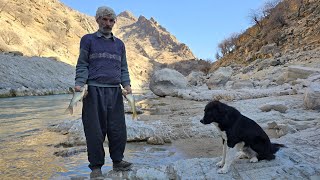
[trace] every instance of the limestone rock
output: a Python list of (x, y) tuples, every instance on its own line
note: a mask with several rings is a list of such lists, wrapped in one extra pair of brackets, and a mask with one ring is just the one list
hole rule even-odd
[(260, 107), (260, 110), (263, 112), (268, 112), (272, 110), (279, 111), (277, 112), (285, 113), (288, 108), (285, 105), (277, 103), (268, 103), (270, 104), (266, 104)]
[(196, 71), (192, 71), (187, 77), (187, 78), (189, 85), (195, 86), (199, 86), (203, 84), (204, 82), (204, 73), (200, 71), (194, 72)]
[(150, 83), (149, 87), (152, 92), (157, 95), (161, 97), (168, 96), (174, 96), (177, 94), (176, 90), (179, 89), (183, 89), (187, 87), (187, 80), (182, 74), (177, 71), (171, 69), (165, 68), (155, 72), (150, 81)]
[(149, 144), (156, 145), (161, 145), (165, 144), (165, 143), (164, 139), (159, 136), (151, 136), (153, 137), (149, 137), (147, 140), (148, 145)]
[(253, 81), (247, 80), (238, 80), (240, 81), (235, 81), (232, 86), (232, 89), (243, 89), (245, 88), (250, 89), (254, 88), (254, 86), (252, 82)]
[(303, 98), (304, 104), (304, 106), (308, 109), (320, 109), (320, 83), (314, 83), (316, 82), (312, 83), (306, 91), (304, 95), (304, 100)]
[(212, 74), (211, 74), (210, 78), (206, 81), (206, 83), (209, 89), (213, 89), (217, 88), (222, 87), (229, 81), (231, 76), (233, 72), (232, 68), (230, 67), (222, 67), (220, 68)]
[(299, 78), (300, 79), (304, 79), (308, 78), (311, 74), (316, 73), (320, 73), (320, 69), (307, 67), (295, 66), (289, 66), (288, 69), (286, 76), (286, 80), (284, 81), (288, 82)]

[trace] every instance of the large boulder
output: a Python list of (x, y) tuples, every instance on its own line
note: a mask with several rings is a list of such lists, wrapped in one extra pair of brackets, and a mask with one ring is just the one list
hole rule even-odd
[(239, 81), (235, 81), (232, 86), (233, 89), (250, 89), (254, 88), (254, 85), (252, 81), (250, 80), (237, 80)]
[(189, 85), (195, 86), (199, 86), (203, 85), (204, 81), (204, 73), (200, 71), (192, 71), (187, 77), (187, 78)]
[(215, 89), (221, 87), (222, 87), (229, 81), (231, 76), (233, 72), (233, 69), (230, 67), (220, 67), (218, 70), (213, 73), (207, 81), (206, 83), (209, 89)]
[(286, 82), (287, 82), (298, 79), (304, 79), (308, 78), (311, 74), (318, 73), (320, 73), (320, 69), (307, 67), (295, 66), (289, 66), (288, 69), (286, 76)]
[(294, 65), (296, 66), (290, 66), (277, 78), (276, 83), (280, 85), (281, 84), (282, 84), (293, 81), (299, 79), (306, 79), (312, 76), (312, 75), (316, 75), (320, 73), (320, 69), (316, 68), (306, 67), (298, 66)]
[(161, 97), (170, 96), (176, 96), (177, 94), (177, 90), (180, 89), (185, 89), (187, 86), (188, 82), (186, 78), (182, 74), (175, 70), (165, 68), (160, 70), (159, 70), (154, 73), (150, 81), (149, 87), (152, 92), (157, 95)]
[(307, 109), (320, 109), (320, 83), (311, 83), (311, 84), (306, 91), (304, 95), (304, 104)]

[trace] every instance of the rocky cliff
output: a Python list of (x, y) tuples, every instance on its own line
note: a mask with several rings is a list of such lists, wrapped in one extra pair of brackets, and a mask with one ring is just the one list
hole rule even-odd
[[(263, 8), (262, 13), (258, 10), (251, 15), (251, 19), (254, 21), (254, 25), (241, 33), (233, 35), (222, 42), (219, 45), (221, 56), (211, 69), (213, 71), (222, 66), (234, 65), (243, 67), (256, 61), (260, 61), (266, 59), (278, 59), (285, 56), (311, 51), (319, 47), (320, 43), (320, 0), (284, 0), (273, 6), (270, 2), (267, 2)], [(311, 59), (309, 57), (305, 57), (300, 60), (307, 59)]]
[[(58, 60), (74, 66), (77, 60), (79, 49), (79, 43), (80, 39), (84, 34), (95, 32), (97, 27), (94, 17), (83, 14), (66, 6), (58, 0), (29, 0), (31, 1), (17, 0), (12, 1), (6, 0), (0, 0), (0, 52), (17, 51), (21, 52), (26, 56), (53, 57)], [(174, 63), (183, 60), (193, 60), (196, 58), (186, 44), (181, 43), (153, 18), (147, 19), (143, 16), (137, 18), (131, 13), (126, 11), (119, 14), (117, 22), (114, 30), (114, 34), (123, 40), (127, 48), (128, 63), (133, 87), (138, 88), (147, 85), (150, 74), (162, 63)]]

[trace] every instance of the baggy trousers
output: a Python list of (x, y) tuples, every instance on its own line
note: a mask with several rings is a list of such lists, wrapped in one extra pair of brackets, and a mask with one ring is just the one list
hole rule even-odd
[(110, 157), (113, 162), (122, 160), (127, 138), (126, 126), (125, 121), (123, 101), (122, 92), (120, 87), (101, 87), (89, 86), (87, 96), (83, 99), (82, 120), (86, 139), (87, 147), (88, 159), (90, 163), (89, 166), (90, 169), (99, 168), (104, 165), (105, 159), (105, 153), (103, 145), (107, 134), (109, 149)]

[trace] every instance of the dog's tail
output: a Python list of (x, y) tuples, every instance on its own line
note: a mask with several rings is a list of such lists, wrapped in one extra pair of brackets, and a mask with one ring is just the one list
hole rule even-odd
[(280, 148), (287, 147), (283, 144), (273, 143), (271, 143), (272, 147), (271, 146), (272, 150), (271, 148), (273, 154), (277, 152)]

